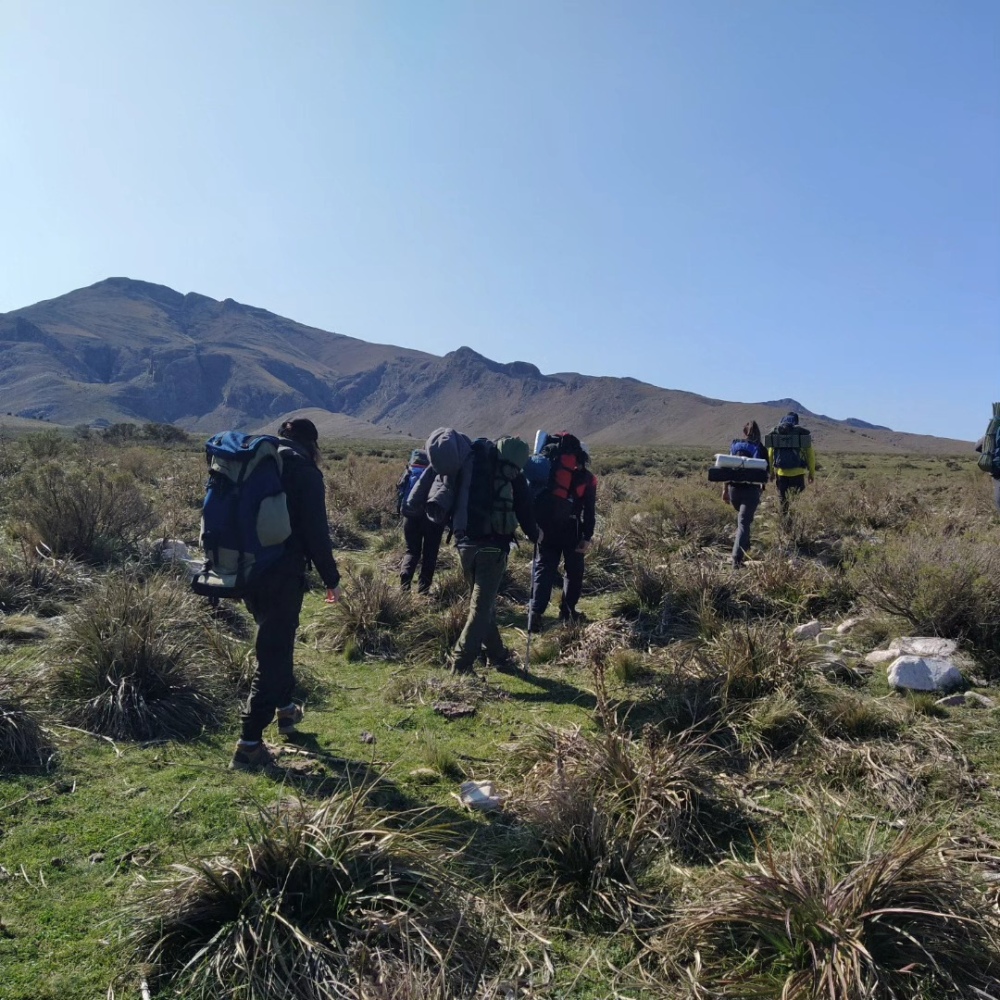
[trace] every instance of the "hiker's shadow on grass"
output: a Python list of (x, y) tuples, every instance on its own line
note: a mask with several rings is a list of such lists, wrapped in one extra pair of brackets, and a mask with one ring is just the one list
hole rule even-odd
[(594, 710), (597, 705), (597, 699), (593, 693), (582, 689), (566, 681), (543, 676), (535, 672), (531, 672), (526, 675), (519, 672), (513, 674), (534, 687), (536, 691), (515, 691), (510, 693), (510, 698), (515, 701), (534, 703), (573, 704), (587, 710)]

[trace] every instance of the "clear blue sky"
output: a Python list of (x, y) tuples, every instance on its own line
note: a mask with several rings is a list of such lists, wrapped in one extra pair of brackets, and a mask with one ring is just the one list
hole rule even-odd
[(272, 0), (0, 0), (0, 312), (119, 274), (238, 300), (348, 335), (442, 353), (464, 344), (501, 361), (530, 360), (544, 370), (629, 375), (663, 386), (746, 402), (793, 395), (814, 411), (962, 438), (978, 437), (1000, 392), (1000, 0), (397, 0)]

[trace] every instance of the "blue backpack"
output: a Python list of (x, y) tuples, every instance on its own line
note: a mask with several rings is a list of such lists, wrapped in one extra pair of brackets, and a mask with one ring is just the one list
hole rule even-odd
[(741, 439), (742, 440), (734, 440), (731, 445), (730, 454), (737, 457), (763, 459), (767, 460), (768, 457), (766, 449), (761, 444)]
[(253, 436), (232, 431), (213, 436), (205, 443), (209, 474), (203, 506), (200, 539), (206, 558), (203, 568), (192, 581), (192, 589), (203, 596), (240, 598), (254, 581), (283, 554), (291, 529), (282, 476), (282, 464), (278, 439), (269, 435)]

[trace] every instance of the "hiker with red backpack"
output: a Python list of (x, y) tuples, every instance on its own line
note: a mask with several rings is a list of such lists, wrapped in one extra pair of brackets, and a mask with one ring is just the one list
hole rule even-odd
[[(535, 516), (542, 534), (533, 564), (532, 590), (528, 618), (528, 633), (541, 631), (543, 616), (549, 603), (553, 586), (561, 583), (562, 589), (559, 611), (559, 621), (578, 623), (584, 618), (576, 607), (582, 592), (586, 551), (591, 547), (595, 527), (597, 479), (586, 467), (589, 456), (578, 438), (564, 431), (553, 436), (540, 432), (536, 439), (536, 454), (529, 459), (526, 474), (533, 488)], [(562, 576), (559, 571), (560, 561), (565, 569)]]
[[(765, 482), (737, 481), (734, 474), (734, 479), (724, 483), (722, 497), (725, 502), (731, 504), (738, 513), (737, 527), (732, 554), (732, 564), (735, 569), (741, 567), (751, 546), (751, 526), (765, 487)], [(762, 442), (760, 429), (756, 421), (751, 420), (743, 427), (743, 439), (732, 441), (730, 455), (746, 459), (768, 461), (768, 453)], [(766, 481), (769, 464), (761, 473), (761, 478)]]
[(431, 463), (425, 450), (413, 449), (407, 467), (397, 484), (397, 513), (403, 517), (403, 532), (406, 549), (400, 568), (400, 581), (402, 589), (410, 591), (412, 579), (419, 565), (418, 594), (428, 594), (433, 580), (444, 526), (431, 522), (421, 510), (414, 509), (407, 502), (409, 495)]

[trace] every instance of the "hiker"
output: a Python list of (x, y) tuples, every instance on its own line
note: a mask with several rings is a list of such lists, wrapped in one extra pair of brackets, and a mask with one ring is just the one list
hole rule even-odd
[(533, 543), (538, 537), (532, 505), (531, 491), (522, 471), (529, 455), (529, 446), (517, 437), (500, 437), (495, 443), (483, 438), (473, 441), (452, 428), (438, 428), (427, 439), (426, 450), (432, 466), (419, 479), (406, 501), (414, 511), (423, 510), (430, 520), (449, 527), (458, 548), (463, 574), (470, 591), (470, 604), (466, 622), (448, 661), (454, 673), (471, 673), (481, 653), (496, 667), (510, 667), (514, 654), (504, 646), (496, 622), (496, 601), (518, 525)]
[[(1000, 511), (1000, 468), (998, 471), (992, 473), (994, 506)], [(979, 439), (975, 447), (976, 452), (982, 454), (984, 448), (986, 444), (986, 437)]]
[(418, 594), (428, 594), (433, 580), (444, 526), (433, 523), (426, 517), (424, 511), (408, 506), (407, 499), (422, 474), (426, 471), (430, 464), (426, 451), (413, 449), (407, 467), (397, 485), (397, 513), (403, 516), (403, 532), (406, 549), (400, 568), (400, 581), (402, 589), (410, 591), (411, 583), (419, 565)]
[[(566, 431), (550, 437), (542, 432), (545, 442), (539, 455), (533, 456), (531, 470), (538, 468), (540, 481), (536, 486), (534, 500), (535, 517), (543, 536), (538, 543), (533, 563), (532, 590), (528, 616), (528, 631), (541, 632), (543, 617), (549, 603), (553, 586), (560, 584), (562, 589), (558, 618), (563, 622), (581, 622), (584, 616), (576, 607), (582, 592), (586, 552), (591, 548), (596, 519), (595, 511), (597, 479), (586, 467), (589, 456), (578, 438)], [(559, 567), (562, 560), (565, 574), (560, 578)]]
[(306, 567), (311, 563), (329, 591), (328, 600), (335, 602), (341, 598), (340, 575), (332, 551), (326, 510), (324, 477), (317, 463), (320, 455), (317, 428), (310, 419), (299, 418), (284, 422), (279, 429), (279, 454), (282, 460), (282, 483), (286, 496), (291, 532), (281, 557), (251, 584), (243, 599), (258, 627), (255, 645), (257, 666), (242, 720), (242, 733), (230, 766), (239, 770), (259, 770), (273, 765), (273, 759), (263, 739), (263, 731), (277, 715), (279, 734), (292, 735), (305, 712), (291, 699), (294, 687), (293, 659), (294, 645), (306, 583)]
[[(732, 564), (735, 569), (742, 565), (751, 546), (751, 526), (765, 487), (764, 483), (740, 482), (726, 482), (723, 487), (722, 498), (725, 502), (730, 503), (738, 513), (737, 527), (732, 553)], [(731, 445), (730, 454), (734, 456), (761, 459), (769, 462), (768, 452), (762, 443), (760, 430), (756, 421), (752, 420), (743, 426), (743, 440), (734, 440)]]
[(771, 478), (776, 484), (783, 518), (787, 518), (789, 507), (789, 495), (804, 492), (807, 478), (811, 485), (814, 481), (816, 469), (815, 455), (809, 430), (799, 426), (799, 414), (793, 411), (788, 413), (766, 437), (764, 443), (768, 450), (768, 458)]

